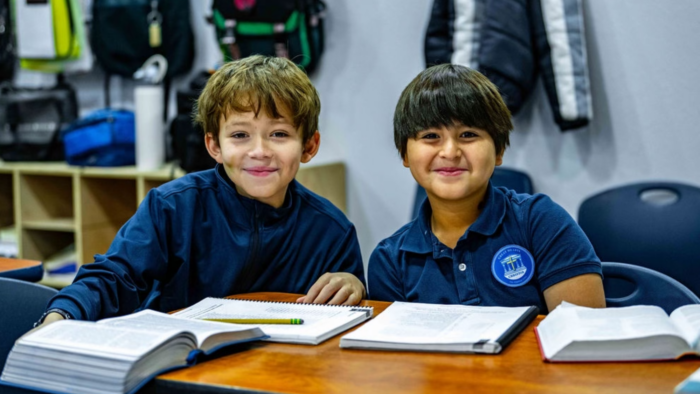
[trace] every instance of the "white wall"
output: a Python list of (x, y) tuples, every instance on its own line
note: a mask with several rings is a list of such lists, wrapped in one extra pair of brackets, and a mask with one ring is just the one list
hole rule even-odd
[[(669, 179), (700, 185), (700, 169), (697, 152), (700, 147), (700, 80), (697, 69), (700, 58), (700, 0), (657, 1), (653, 0), (585, 0), (590, 75), (592, 82), (595, 118), (587, 129), (561, 133), (554, 123), (543, 89), (540, 85), (516, 119), (511, 146), (505, 157), (505, 165), (520, 168), (532, 175), (537, 190), (548, 194), (575, 217), (578, 206), (586, 196), (611, 186), (647, 179)], [(408, 220), (413, 201), (414, 183), (408, 170), (403, 168), (393, 144), (392, 125), (393, 109), (403, 88), (423, 67), (423, 36), (432, 0), (327, 0), (328, 8), (326, 51), (319, 69), (312, 78), (320, 93), (323, 106), (321, 117), (322, 148), (311, 164), (342, 160), (348, 165), (349, 217), (357, 226), (365, 262), (378, 241), (391, 234)], [(211, 28), (203, 20), (209, 1), (192, 0), (198, 47), (195, 69), (210, 67), (220, 58)], [(83, 108), (96, 108), (102, 105), (100, 73), (70, 78), (80, 89), (79, 96)], [(130, 107), (131, 84), (116, 82), (115, 101)]]

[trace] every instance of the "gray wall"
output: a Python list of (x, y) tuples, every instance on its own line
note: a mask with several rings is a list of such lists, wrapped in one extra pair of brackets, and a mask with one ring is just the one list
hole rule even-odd
[[(649, 179), (669, 179), (700, 185), (700, 169), (697, 152), (700, 147), (700, 111), (696, 97), (700, 91), (697, 65), (700, 61), (700, 1), (694, 0), (587, 0), (585, 6), (590, 74), (592, 81), (595, 118), (588, 128), (561, 134), (554, 122), (541, 85), (516, 118), (511, 146), (505, 156), (505, 165), (522, 169), (532, 175), (537, 191), (548, 194), (575, 217), (578, 206), (586, 196), (614, 185)], [(403, 167), (393, 145), (392, 128), (393, 110), (401, 90), (423, 67), (422, 42), (431, 0), (327, 0), (329, 11), (327, 22), (327, 48), (320, 68), (312, 78), (320, 93), (323, 105), (321, 117), (322, 148), (312, 164), (343, 160), (348, 169), (349, 217), (357, 226), (365, 262), (379, 240), (390, 235), (408, 220), (412, 205), (415, 184), (408, 170)], [(213, 40), (213, 30), (203, 22), (209, 1), (192, 0), (198, 50), (195, 69), (211, 67), (220, 56)], [(70, 78), (80, 89), (80, 99), (84, 110), (102, 106), (101, 78), (98, 73)], [(132, 83), (115, 81), (115, 100), (129, 108)]]

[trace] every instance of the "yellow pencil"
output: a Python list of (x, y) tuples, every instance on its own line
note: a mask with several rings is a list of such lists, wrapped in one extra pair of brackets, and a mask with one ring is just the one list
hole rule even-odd
[(243, 324), (289, 324), (296, 325), (303, 324), (303, 319), (240, 319), (233, 318), (211, 319), (205, 319), (207, 318), (201, 320), (226, 323)]

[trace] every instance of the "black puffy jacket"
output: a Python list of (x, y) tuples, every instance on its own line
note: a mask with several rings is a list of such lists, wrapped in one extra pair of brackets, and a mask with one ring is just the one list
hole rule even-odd
[(576, 129), (587, 125), (592, 116), (590, 89), (586, 59), (585, 34), (580, 0), (434, 0), (425, 40), (425, 58), (427, 66), (445, 63), (461, 64), (479, 70), (496, 84), (512, 113), (516, 114), (535, 85), (537, 75), (541, 74), (556, 122), (562, 130)]

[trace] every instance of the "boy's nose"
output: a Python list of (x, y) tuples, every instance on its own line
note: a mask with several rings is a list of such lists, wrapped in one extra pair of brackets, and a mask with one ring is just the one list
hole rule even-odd
[(254, 158), (269, 158), (271, 155), (271, 151), (268, 146), (268, 142), (263, 138), (255, 138), (251, 149), (248, 153), (249, 157)]
[(461, 157), (461, 150), (457, 142), (452, 139), (446, 139), (442, 146), (441, 153), (440, 151), (442, 157), (448, 159), (455, 159)]

